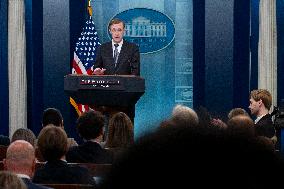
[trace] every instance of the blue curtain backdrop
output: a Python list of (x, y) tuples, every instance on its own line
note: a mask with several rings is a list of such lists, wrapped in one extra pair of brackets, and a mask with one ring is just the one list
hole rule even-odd
[(278, 65), (278, 86), (277, 84), (278, 90), (278, 105), (279, 105), (283, 106), (282, 108), (284, 108), (284, 24), (283, 19), (284, 21), (284, 0), (277, 0), (277, 43), (277, 51), (278, 55), (277, 59)]
[(8, 0), (1, 0), (0, 3), (0, 88), (1, 92), (0, 105), (0, 117), (1, 123), (0, 130), (0, 134), (8, 135), (9, 130), (8, 126), (9, 120), (8, 110), (9, 112), (8, 102), (9, 98), (8, 97), (8, 63), (7, 65), (8, 59), (8, 16), (7, 18), (8, 12)]
[(27, 92), (28, 107), (27, 111), (28, 119), (28, 127), (37, 135), (41, 128), (41, 114), (43, 111), (43, 79), (44, 81), (43, 72), (43, 1), (39, 1), (25, 0), (26, 29), (27, 45), (27, 53), (26, 51), (27, 59), (27, 86), (28, 94)]
[(251, 0), (251, 37), (250, 44), (251, 56), (250, 75), (250, 88), (251, 90), (259, 88), (258, 87), (258, 47), (259, 29), (259, 0)]
[(194, 53), (193, 60), (194, 80), (193, 84), (194, 88), (194, 108), (197, 109), (201, 106), (206, 107), (212, 117), (218, 117), (226, 120), (228, 111), (235, 107), (247, 108), (248, 104), (249, 78), (249, 33), (250, 11), (250, 2), (245, 0), (240, 0), (236, 1), (232, 0), (227, 1), (211, 0), (209, 1), (202, 0), (198, 1), (194, 1), (193, 17), (194, 21), (193, 26), (194, 31), (193, 35)]

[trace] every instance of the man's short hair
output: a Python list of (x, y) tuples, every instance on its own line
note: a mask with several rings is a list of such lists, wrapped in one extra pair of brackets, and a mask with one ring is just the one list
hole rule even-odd
[(20, 128), (16, 130), (13, 134), (11, 140), (11, 142), (13, 142), (17, 140), (24, 140), (28, 142), (33, 146), (35, 146), (36, 137), (34, 133), (29, 129), (25, 128)]
[(228, 118), (229, 120), (234, 117), (238, 115), (244, 115), (248, 116), (250, 115), (246, 112), (247, 111), (241, 108), (233, 108), (228, 114)]
[(251, 91), (250, 96), (250, 98), (254, 99), (256, 101), (262, 100), (263, 103), (265, 107), (266, 107), (269, 111), (272, 104), (272, 98), (271, 94), (268, 90), (264, 89), (259, 89)]
[(77, 120), (77, 124), (76, 122), (78, 132), (80, 135), (82, 137), (87, 140), (94, 139), (98, 137), (102, 132), (104, 125), (105, 122), (104, 117), (101, 112), (90, 110), (92, 111), (84, 112)]
[(44, 159), (48, 161), (61, 159), (62, 156), (66, 154), (68, 149), (67, 146), (67, 135), (65, 131), (60, 127), (52, 126), (45, 126), (40, 132), (38, 138), (38, 147)]
[(123, 28), (125, 28), (125, 24), (124, 21), (118, 18), (113, 18), (109, 23), (108, 27), (109, 31), (112, 25), (122, 23), (123, 24)]
[(63, 118), (61, 113), (58, 109), (54, 108), (48, 108), (44, 110), (42, 118), (42, 123), (43, 127), (44, 127), (49, 124), (52, 124), (56, 126), (61, 126), (62, 124)]
[(178, 104), (173, 108), (172, 115), (172, 120), (175, 122), (182, 124), (194, 125), (198, 125), (199, 121), (198, 116), (194, 110), (186, 106)]
[(7, 170), (12, 171), (16, 173), (24, 173), (20, 171), (25, 171), (30, 169), (33, 165), (35, 161), (35, 150), (33, 146), (28, 142), (24, 140), (17, 140), (13, 142), (12, 142), (7, 149), (6, 157), (4, 161), (6, 165)]
[(228, 130), (230, 134), (232, 134), (236, 136), (254, 137), (255, 136), (255, 132), (254, 123), (252, 119), (248, 116), (243, 114), (241, 114), (233, 117), (229, 120), (227, 124), (228, 126)]

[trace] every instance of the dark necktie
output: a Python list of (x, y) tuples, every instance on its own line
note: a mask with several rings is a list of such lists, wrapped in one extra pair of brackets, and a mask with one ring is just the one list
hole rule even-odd
[(115, 48), (114, 53), (114, 58), (115, 68), (117, 66), (117, 62), (119, 54), (118, 49), (119, 44), (114, 44)]

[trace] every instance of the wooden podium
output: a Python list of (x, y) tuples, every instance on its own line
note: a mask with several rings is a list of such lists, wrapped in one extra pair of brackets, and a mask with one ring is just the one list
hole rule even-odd
[(135, 104), (144, 93), (145, 91), (145, 79), (137, 76), (131, 75), (99, 75), (101, 76), (93, 75), (85, 75), (69, 74), (64, 77), (64, 91), (78, 103), (83, 104), (87, 104), (97, 110), (103, 113), (107, 113), (111, 115), (116, 112), (120, 111), (125, 112), (133, 122), (135, 113)]

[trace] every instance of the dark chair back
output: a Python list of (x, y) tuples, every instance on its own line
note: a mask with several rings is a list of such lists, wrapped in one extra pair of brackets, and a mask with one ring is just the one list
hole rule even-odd
[(41, 184), (41, 185), (56, 189), (93, 189), (96, 187), (92, 185), (80, 184)]
[[(68, 163), (68, 165), (75, 166), (80, 166), (85, 168), (89, 170), (90, 174), (94, 177), (105, 177), (111, 170), (112, 164), (103, 164), (87, 163)], [(40, 168), (44, 166), (45, 162), (37, 162), (36, 165), (36, 169)]]
[(95, 177), (104, 177), (110, 172), (112, 165), (113, 164), (103, 164), (87, 163), (67, 163), (70, 165), (75, 165), (87, 168), (92, 176)]
[(0, 161), (1, 161), (6, 158), (6, 154), (8, 146), (6, 146), (0, 145)]

